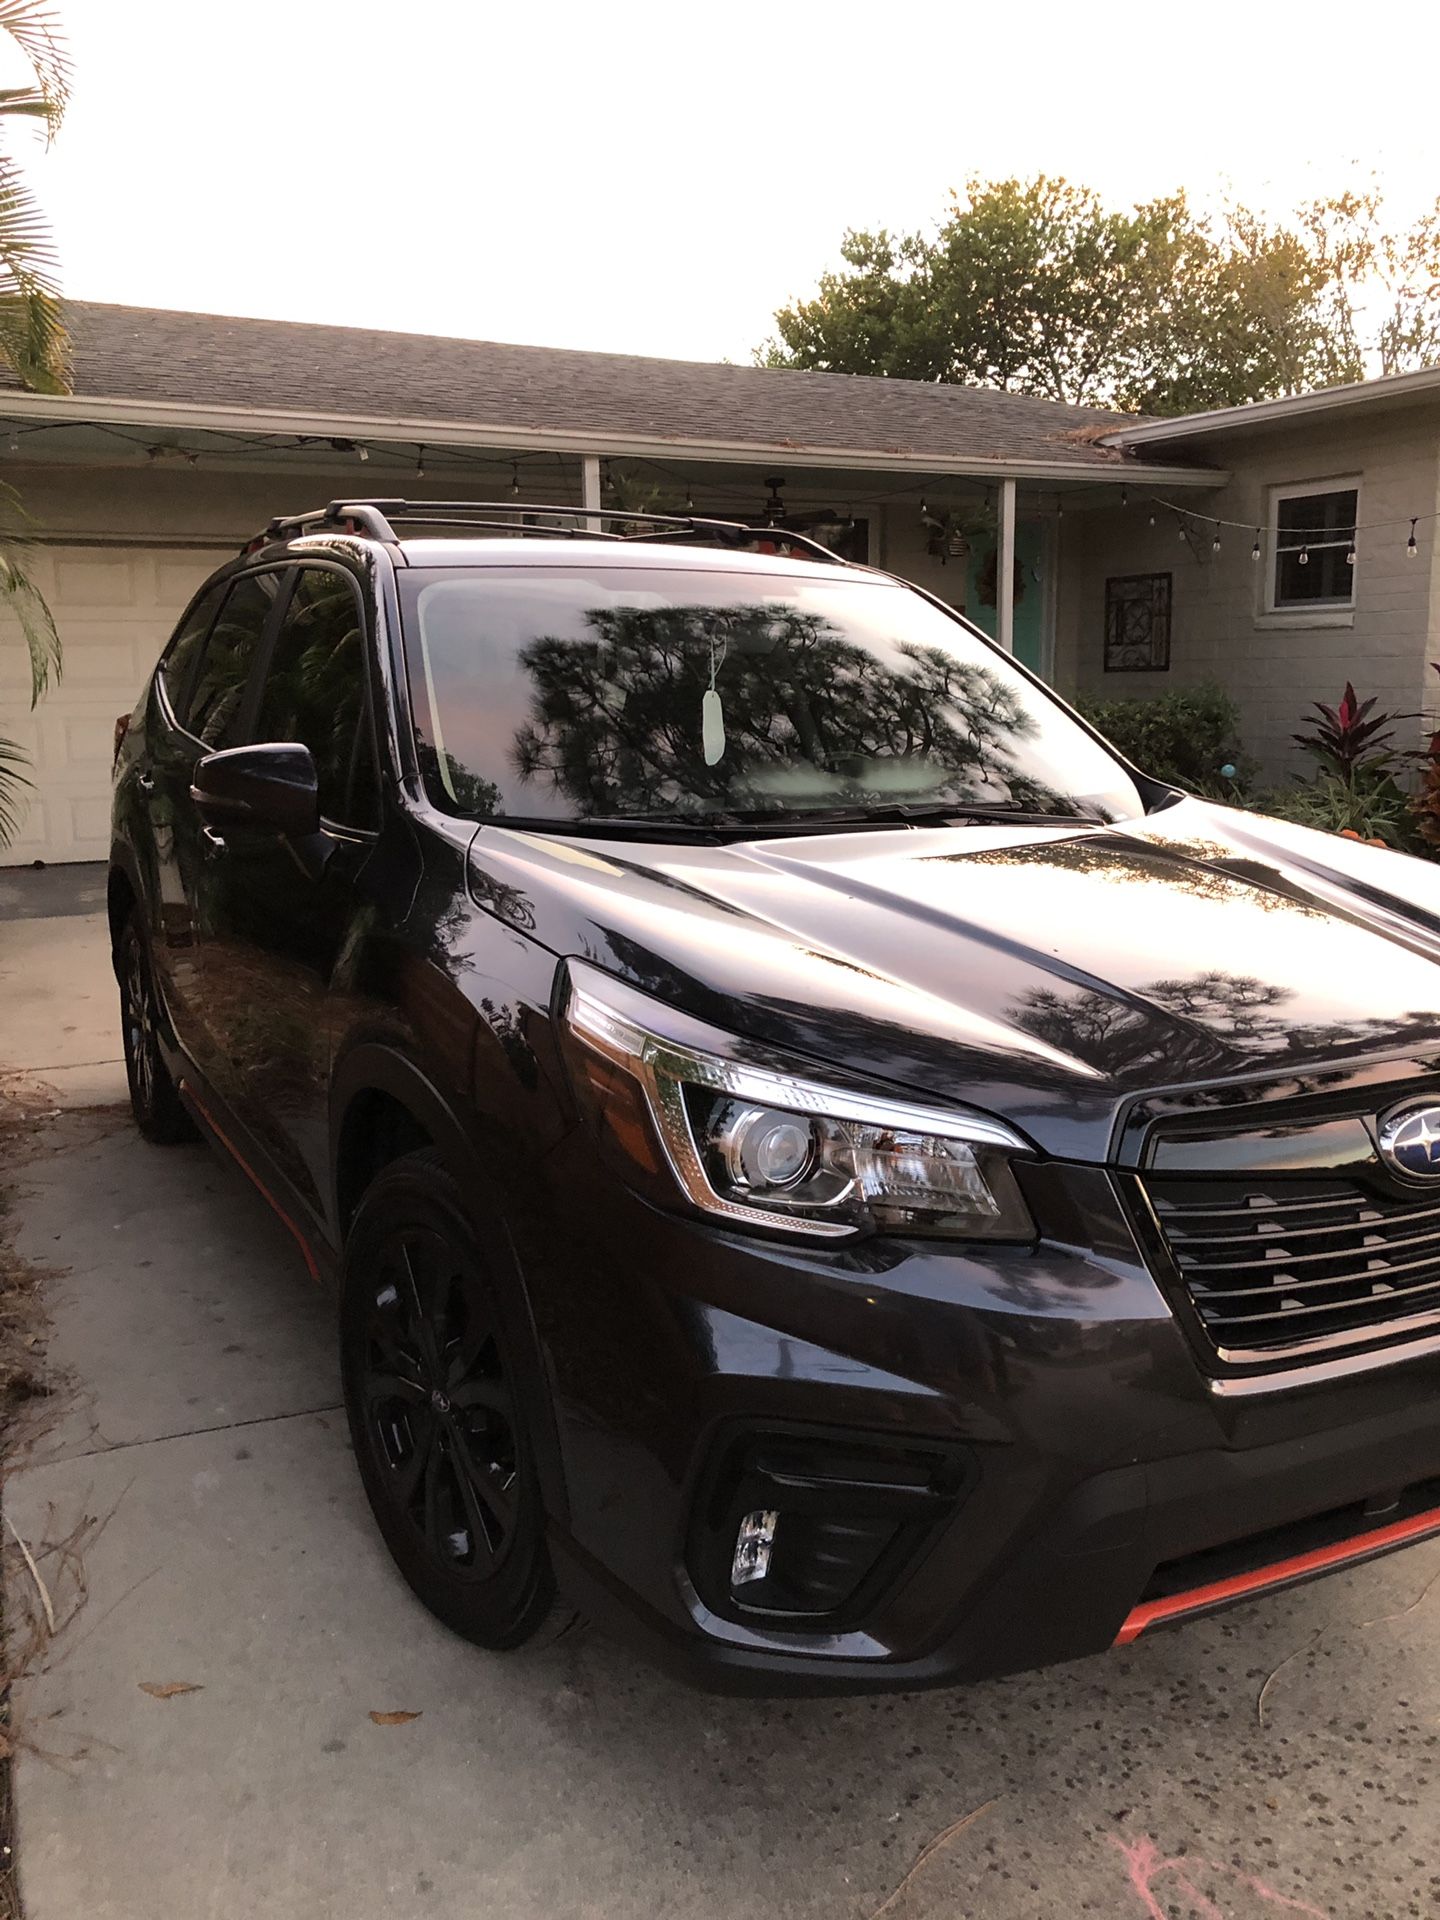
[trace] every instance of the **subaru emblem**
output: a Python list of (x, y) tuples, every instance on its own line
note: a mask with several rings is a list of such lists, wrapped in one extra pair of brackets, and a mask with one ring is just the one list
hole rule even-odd
[(1377, 1134), (1380, 1155), (1392, 1170), (1411, 1180), (1440, 1180), (1440, 1105), (1412, 1103), (1389, 1110), (1379, 1119)]

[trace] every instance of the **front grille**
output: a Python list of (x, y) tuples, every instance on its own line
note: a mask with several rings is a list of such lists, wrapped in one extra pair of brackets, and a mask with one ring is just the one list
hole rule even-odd
[(1149, 1175), (1141, 1182), (1181, 1283), (1204, 1332), (1222, 1358), (1271, 1358), (1306, 1347), (1356, 1344), (1400, 1333), (1395, 1323), (1440, 1316), (1440, 1200), (1399, 1200), (1342, 1178), (1232, 1179)]

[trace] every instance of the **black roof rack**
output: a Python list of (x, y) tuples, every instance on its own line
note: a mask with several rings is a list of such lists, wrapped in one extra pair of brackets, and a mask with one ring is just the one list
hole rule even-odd
[[(396, 523), (501, 531), (516, 536), (664, 541), (711, 540), (720, 545), (740, 547), (763, 538), (798, 548), (835, 565), (854, 565), (812, 538), (784, 527), (761, 526), (694, 515), (683, 516), (522, 502), (427, 501), (340, 498), (300, 516), (276, 516), (242, 551), (253, 551), (269, 543), (327, 529), (357, 534), (397, 544)], [(614, 521), (625, 527), (643, 526), (646, 531), (615, 532), (592, 523)]]

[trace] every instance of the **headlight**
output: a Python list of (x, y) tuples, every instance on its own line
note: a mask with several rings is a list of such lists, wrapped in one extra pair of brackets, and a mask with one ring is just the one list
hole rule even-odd
[(732, 1224), (834, 1239), (874, 1231), (1011, 1241), (1030, 1241), (1036, 1233), (1011, 1171), (1010, 1158), (1030, 1151), (1023, 1137), (983, 1114), (923, 1106), (802, 1077), (747, 1043), (715, 1032), (581, 962), (570, 961), (563, 1019), (581, 1092), (593, 1116), (643, 1177), (669, 1173), (692, 1205)]

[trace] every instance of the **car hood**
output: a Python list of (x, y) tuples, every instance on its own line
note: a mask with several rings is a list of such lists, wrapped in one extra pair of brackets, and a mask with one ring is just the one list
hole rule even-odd
[(1052, 1153), (1104, 1159), (1120, 1109), (1136, 1095), (1265, 1072), (1287, 1077), (1360, 1059), (1412, 1058), (1440, 1045), (1440, 875), (1425, 863), (1191, 799), (1124, 826), (901, 828), (680, 847), (480, 828), (470, 850), (474, 898), (560, 954), (578, 955), (712, 1024), (933, 1097), (965, 1101), (1006, 1117)]

